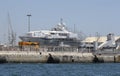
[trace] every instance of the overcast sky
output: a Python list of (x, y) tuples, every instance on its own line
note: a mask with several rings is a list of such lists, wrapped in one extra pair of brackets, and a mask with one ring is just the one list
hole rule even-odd
[(75, 25), (76, 31), (78, 31), (84, 33), (84, 34), (89, 36), (90, 35), (95, 36), (96, 32), (97, 32), (101, 35), (105, 35), (109, 33), (113, 33), (116, 35), (120, 35), (120, 0), (0, 0), (0, 42), (7, 41), (8, 27), (9, 23), (8, 16), (8, 11), (9, 13), (11, 22), (13, 29), (13, 31), (15, 31), (17, 35), (17, 40), (18, 38), (18, 36), (22, 35), (28, 31), (28, 18), (26, 15), (30, 13), (32, 15), (31, 18), (31, 30), (52, 29), (50, 28), (54, 27), (60, 20), (60, 18), (63, 18), (63, 20), (68, 28), (73, 31), (74, 23)]

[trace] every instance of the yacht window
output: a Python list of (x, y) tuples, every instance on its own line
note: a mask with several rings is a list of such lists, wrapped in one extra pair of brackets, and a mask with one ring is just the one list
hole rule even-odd
[(68, 36), (68, 34), (64, 33), (59, 33), (60, 36)]
[(51, 35), (55, 35), (55, 33), (51, 33)]
[(39, 36), (39, 32), (34, 32), (34, 36)]

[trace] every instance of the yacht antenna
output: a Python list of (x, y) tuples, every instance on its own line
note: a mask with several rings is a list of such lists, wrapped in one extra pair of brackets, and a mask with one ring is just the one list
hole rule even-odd
[(60, 21), (60, 24), (63, 25), (63, 19), (61, 17)]

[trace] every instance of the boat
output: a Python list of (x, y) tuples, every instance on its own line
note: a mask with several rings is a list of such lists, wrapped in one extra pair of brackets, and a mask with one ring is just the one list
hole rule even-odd
[(46, 30), (32, 31), (28, 32), (24, 35), (23, 36), (19, 36), (19, 38), (23, 41), (34, 42), (38, 42), (41, 44), (39, 45), (48, 46), (60, 46), (62, 44), (63, 47), (64, 45), (67, 46), (76, 46), (80, 44), (80, 43), (79, 39), (78, 34), (68, 31), (65, 26), (65, 23), (61, 22), (60, 23), (55, 26), (55, 27), (50, 30)]

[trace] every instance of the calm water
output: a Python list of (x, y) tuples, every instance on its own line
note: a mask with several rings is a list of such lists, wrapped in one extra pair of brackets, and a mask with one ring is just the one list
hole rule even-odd
[(75, 64), (37, 64), (39, 63), (33, 64), (10, 64), (6, 63), (8, 64), (0, 64), (0, 76), (120, 76), (120, 63), (105, 63), (95, 64), (91, 63)]

